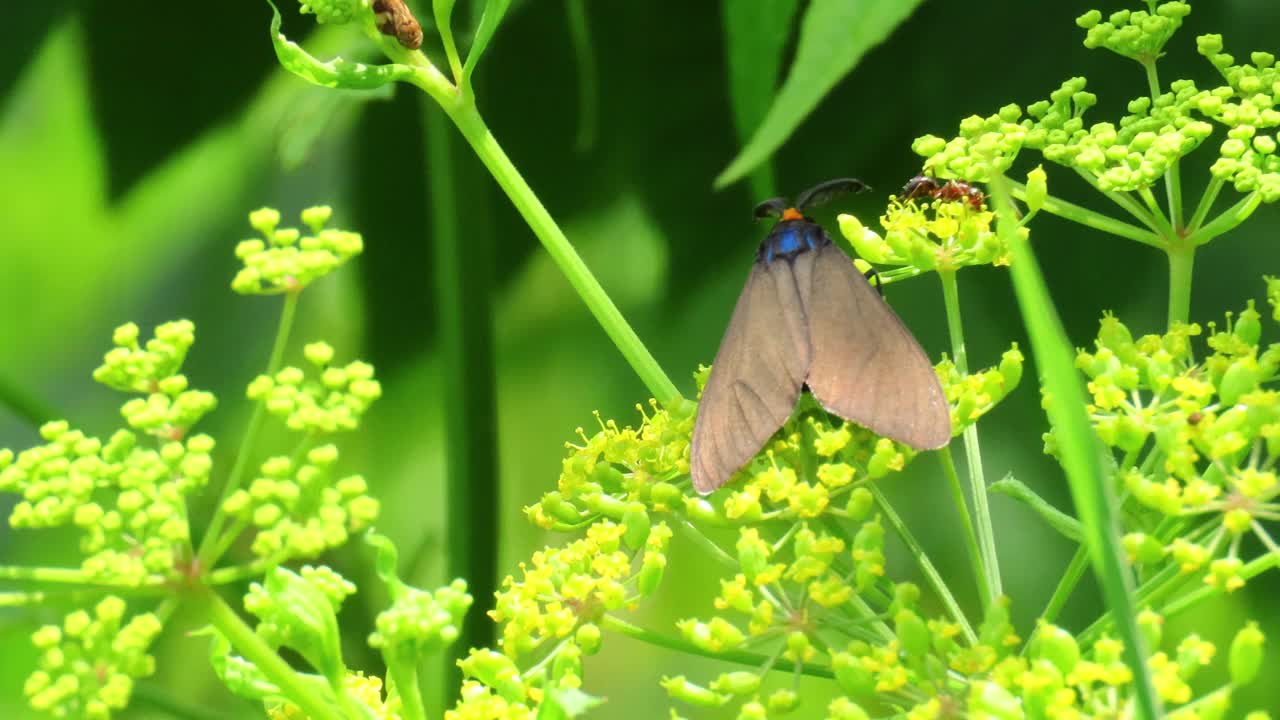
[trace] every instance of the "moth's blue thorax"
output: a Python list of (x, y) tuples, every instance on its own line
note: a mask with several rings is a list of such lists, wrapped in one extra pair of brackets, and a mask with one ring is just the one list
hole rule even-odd
[(792, 260), (802, 253), (818, 249), (831, 243), (831, 239), (822, 227), (807, 218), (800, 219), (785, 219), (777, 223), (759, 247), (757, 260), (768, 263), (778, 259)]

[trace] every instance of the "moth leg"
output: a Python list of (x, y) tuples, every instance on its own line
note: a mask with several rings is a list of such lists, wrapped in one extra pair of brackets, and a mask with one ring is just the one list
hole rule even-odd
[(882, 298), (883, 296), (882, 280), (874, 267), (870, 267), (864, 274), (868, 281), (877, 291)]

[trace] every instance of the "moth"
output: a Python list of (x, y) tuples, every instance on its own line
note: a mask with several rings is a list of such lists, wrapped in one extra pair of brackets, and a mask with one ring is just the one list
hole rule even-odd
[(878, 292), (819, 224), (803, 213), (840, 194), (865, 191), (868, 186), (856, 179), (835, 179), (820, 184), (800, 194), (792, 204), (779, 197), (760, 203), (754, 210), (755, 218), (779, 218), (760, 246), (717, 353), (699, 403), (691, 443), (690, 471), (694, 488), (704, 495), (720, 487), (756, 454), (790, 416), (802, 390), (806, 387), (827, 411), (917, 449), (939, 449), (951, 439), (950, 411), (941, 384), (924, 350)]

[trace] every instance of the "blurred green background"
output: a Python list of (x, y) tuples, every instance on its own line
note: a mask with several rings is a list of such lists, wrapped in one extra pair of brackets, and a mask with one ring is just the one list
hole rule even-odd
[[(335, 225), (364, 233), (365, 255), (304, 295), (291, 360), (305, 342), (324, 337), (338, 348), (338, 361), (359, 357), (376, 364), (385, 392), (359, 436), (342, 439), (347, 467), (365, 474), (385, 506), (379, 529), (398, 541), (410, 580), (426, 587), (444, 582), (447, 429), (465, 421), (478, 431), (468, 457), (474, 470), (500, 479), (484, 535), (496, 547), (499, 578), (553, 538), (527, 524), (521, 509), (555, 485), (564, 442), (600, 414), (630, 425), (648, 394), (451, 126), (427, 149), (434, 107), (407, 86), (373, 98), (313, 87), (280, 71), (270, 46), (266, 3), (226, 2), (170, 10), (148, 3), (63, 0), (7, 7), (0, 42), (0, 384), (93, 434), (108, 435), (118, 424), (119, 397), (89, 380), (115, 326), (132, 319), (144, 327), (185, 316), (197, 324), (197, 343), (185, 368), (193, 386), (215, 391), (222, 405), (202, 429), (217, 436), (224, 464), (234, 451), (248, 413), (242, 387), (264, 366), (280, 304), (231, 294), (235, 242), (251, 235), (245, 213), (264, 204), (279, 207), (290, 225), (308, 204), (332, 204)], [(579, 71), (565, 2), (527, 0), (510, 11), (476, 76), (477, 103), (496, 137), (681, 390), (692, 394), (696, 364), (710, 362), (763, 228), (749, 220), (755, 198), (745, 181), (714, 193), (710, 183), (742, 147), (732, 121), (721, 3), (585, 3), (598, 93), (592, 144), (582, 146)], [(910, 141), (925, 132), (949, 137), (964, 116), (1040, 99), (1071, 75), (1085, 75), (1101, 101), (1089, 118), (1114, 118), (1146, 85), (1138, 65), (1103, 51), (1086, 51), (1073, 19), (1094, 4), (934, 0), (923, 5), (837, 85), (773, 159), (778, 189), (788, 195), (829, 177), (857, 175), (876, 190), (838, 204), (872, 225), (890, 194), (920, 169)], [(1033, 239), (1070, 336), (1088, 344), (1102, 310), (1111, 309), (1137, 333), (1159, 331), (1165, 319), (1166, 262), (1156, 251), (1045, 216), (1033, 226)], [(1261, 273), (1280, 273), (1276, 209), (1266, 206), (1240, 229), (1198, 255), (1191, 317), (1203, 323), (1262, 295)], [(1065, 566), (1073, 547), (1006, 497), (992, 499), (1006, 587), (1024, 635)], [(989, 480), (1012, 473), (1063, 509), (1071, 504), (1059, 468), (1041, 453), (1044, 422), (1030, 367), (1022, 387), (981, 425)], [(602, 716), (656, 717), (668, 702), (654, 681), (659, 673), (706, 677), (714, 664), (607, 637), (604, 652), (588, 664), (586, 690), (611, 700)], [(1162, 78), (1210, 82), (1214, 70), (1193, 51), (1197, 33), (1223, 32), (1229, 53), (1278, 49), (1280, 5), (1271, 0), (1200, 1), (1161, 63)], [(175, 698), (218, 718), (250, 711), (217, 687), (205, 661), (206, 643), (183, 636), (193, 625), (179, 614), (160, 643), (158, 676), (143, 685), (129, 717), (166, 717)], [(472, 322), (464, 330), (480, 360), (454, 378), (441, 339), (431, 204), (443, 182), (456, 195), (466, 272), (459, 278)], [(970, 608), (976, 600), (936, 461), (925, 456), (888, 488)], [(993, 365), (1012, 340), (1026, 346), (1005, 270), (976, 267), (959, 275), (971, 366)], [(1249, 617), (1280, 639), (1279, 580), (1272, 572), (1188, 618), (1171, 619), (1166, 638), (1194, 630), (1221, 644)], [(57, 622), (67, 607), (0, 608), (0, 718), (28, 717), (21, 687), (34, 659), (26, 637), (38, 623)], [(363, 640), (383, 599), (371, 581), (370, 552), (355, 544), (327, 560), (363, 587), (343, 610), (349, 665), (379, 671)], [(669, 629), (672, 619), (710, 612), (710, 580), (697, 553), (676, 551), (662, 596), (641, 613), (645, 625)], [(890, 287), (886, 295), (933, 356), (947, 349), (940, 287), (926, 276)], [(66, 564), (74, 559), (72, 535), (10, 531), (0, 527), (0, 563)], [(0, 408), (0, 447), (26, 448), (37, 436), (10, 401)], [(1078, 180), (1050, 166), (1050, 192), (1110, 213)], [(1062, 623), (1077, 630), (1097, 616), (1098, 601), (1088, 581), (1068, 607)], [(366, 53), (359, 33), (322, 31), (327, 52)], [(1280, 707), (1280, 689), (1260, 686), (1241, 695), (1243, 707)], [(1204, 184), (1207, 148), (1182, 173), (1191, 198)], [(286, 6), (284, 30), (296, 39), (315, 29), (313, 20)], [(460, 416), (444, 399), (460, 386), (469, 411)], [(898, 553), (889, 572), (914, 574)], [(1107, 2), (1104, 12), (1136, 4)]]

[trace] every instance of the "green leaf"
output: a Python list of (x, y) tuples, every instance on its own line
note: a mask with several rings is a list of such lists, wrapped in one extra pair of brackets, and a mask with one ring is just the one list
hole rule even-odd
[(1134, 674), (1134, 696), (1138, 717), (1150, 719), (1163, 717), (1151, 679), (1144, 640), (1139, 630), (1131, 577), (1120, 540), (1116, 514), (1117, 505), (1104, 470), (1103, 449), (1091, 425), (1087, 409), (1088, 404), (1075, 363), (1075, 353), (1058, 316), (1028, 239), (1021, 235), (1007, 179), (996, 174), (989, 184), (999, 217), (997, 232), (1012, 252), (1011, 272), (1014, 288), (1046, 397), (1045, 407), (1057, 439), (1061, 463), (1064, 468), (1081, 523), (1084, 541), (1120, 640), (1124, 643), (1124, 660)]
[(487, 47), (510, 4), (511, 0), (488, 0), (475, 33), (474, 39), (468, 54), (463, 71), (463, 84), (469, 83), (472, 72)]
[(582, 715), (591, 709), (606, 703), (605, 699), (585, 693), (580, 690), (572, 688), (559, 690), (548, 687), (545, 693), (543, 701), (539, 705), (537, 720), (568, 720)]
[(853, 69), (865, 53), (888, 37), (911, 13), (922, 0), (813, 0), (802, 21), (795, 59), (787, 78), (760, 126), (746, 146), (714, 182), (716, 187), (723, 187), (739, 179), (763, 162), (775, 152), (840, 79)]
[[(739, 140), (745, 143), (760, 125), (776, 92), (784, 53), (798, 5), (798, 0), (723, 0), (722, 7), (727, 55), (730, 97), (734, 121)], [(769, 177), (753, 184), (753, 193), (759, 197), (773, 194), (772, 181)]]
[(1040, 496), (1033, 490), (1010, 474), (989, 486), (990, 491), (1006, 495), (1025, 504), (1042, 517), (1050, 527), (1072, 541), (1081, 542), (1082, 536), (1080, 521), (1060, 511)]
[(325, 87), (336, 87), (361, 90), (370, 90), (398, 80), (407, 80), (415, 74), (412, 68), (402, 64), (373, 65), (351, 62), (338, 58), (323, 62), (312, 56), (297, 44), (289, 40), (281, 31), (281, 16), (274, 3), (268, 0), (273, 12), (270, 28), (273, 46), (279, 61), (286, 70), (314, 84)]

